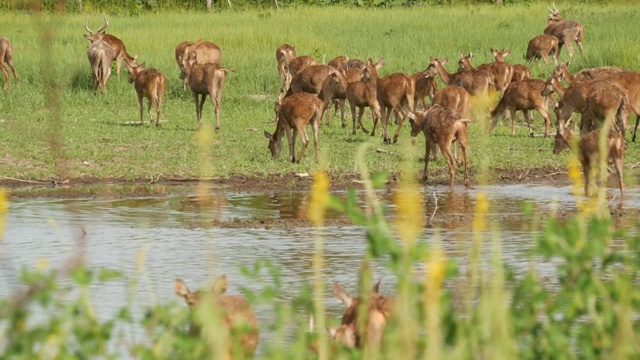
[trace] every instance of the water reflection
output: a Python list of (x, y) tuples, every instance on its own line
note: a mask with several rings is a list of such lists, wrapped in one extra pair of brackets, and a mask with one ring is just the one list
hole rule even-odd
[[(269, 221), (277, 220), (285, 222), (305, 219), (309, 199), (307, 194), (298, 192), (246, 193), (229, 193), (212, 188), (207, 201), (201, 202), (195, 197), (193, 189), (185, 188), (180, 191), (153, 192), (153, 196), (124, 198), (46, 199), (18, 199), (11, 202), (5, 236), (0, 245), (0, 297), (16, 289), (19, 269), (23, 266), (34, 267), (39, 259), (47, 258), (52, 267), (60, 267), (76, 248), (78, 238), (86, 241), (86, 258), (89, 266), (120, 269), (137, 284), (130, 302), (136, 312), (153, 303), (177, 301), (173, 293), (173, 278), (180, 277), (197, 287), (222, 274), (227, 274), (231, 293), (237, 293), (242, 286), (258, 291), (262, 284), (253, 282), (240, 275), (240, 269), (266, 258), (281, 267), (284, 286), (289, 293), (296, 293), (303, 282), (312, 280), (312, 263), (315, 236), (323, 236), (325, 257), (324, 279), (327, 286), (325, 299), (329, 313), (335, 315), (340, 311), (339, 304), (331, 298), (329, 286), (334, 279), (353, 292), (357, 287), (357, 273), (366, 249), (365, 229), (347, 224), (346, 220), (320, 230), (308, 227), (269, 226)], [(525, 271), (529, 268), (528, 254), (534, 234), (539, 230), (522, 217), (522, 201), (531, 201), (539, 215), (575, 210), (576, 198), (571, 195), (569, 187), (509, 185), (480, 187), (474, 189), (435, 187), (424, 187), (425, 214), (432, 224), (425, 229), (422, 240), (428, 242), (436, 236), (440, 239), (447, 257), (458, 260), (462, 274), (468, 265), (467, 261), (472, 237), (470, 225), (478, 192), (486, 192), (490, 205), (488, 217), (500, 232), (501, 250), (504, 261), (516, 270)], [(93, 296), (98, 312), (112, 317), (118, 309), (128, 303), (129, 284), (115, 283), (93, 288)], [(374, 277), (382, 280), (382, 293), (392, 293), (395, 281), (381, 259), (373, 264)], [(491, 269), (491, 248), (494, 235), (486, 234), (483, 246), (482, 267)], [(629, 188), (626, 194), (625, 207), (640, 209), (640, 192), (638, 188)], [(241, 221), (264, 222), (265, 226), (237, 227), (220, 227), (220, 223)], [(539, 262), (538, 267), (542, 277), (552, 277), (552, 266)], [(638, 217), (619, 216), (619, 226), (635, 225)], [(257, 312), (261, 322), (271, 324), (269, 309), (262, 309)], [(378, 195), (390, 203), (392, 193), (383, 190)], [(338, 213), (330, 213), (329, 219), (342, 218)], [(393, 214), (393, 204), (388, 204), (388, 213)], [(463, 277), (452, 284), (464, 284)]]

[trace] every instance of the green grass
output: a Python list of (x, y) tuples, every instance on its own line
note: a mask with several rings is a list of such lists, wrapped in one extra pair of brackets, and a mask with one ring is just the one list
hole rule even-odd
[[(0, 94), (0, 167), (4, 176), (26, 179), (86, 178), (135, 180), (162, 177), (257, 175), (312, 171), (315, 167), (312, 144), (300, 164), (289, 164), (284, 155), (276, 162), (271, 159), (262, 130), (274, 131), (273, 101), (277, 98), (279, 81), (274, 56), (275, 49), (282, 43), (294, 44), (299, 55), (308, 54), (325, 61), (343, 53), (352, 58), (386, 58), (381, 75), (397, 72), (413, 73), (425, 69), (430, 56), (449, 57), (448, 70), (454, 72), (460, 52), (474, 51), (474, 65), (493, 60), (488, 48), (512, 49), (508, 62), (522, 62), (528, 40), (543, 31), (547, 15), (546, 3), (532, 5), (494, 6), (421, 6), (409, 8), (379, 9), (295, 7), (278, 11), (269, 10), (223, 11), (216, 13), (155, 13), (132, 17), (111, 15), (108, 31), (123, 40), (130, 54), (165, 73), (168, 79), (162, 127), (123, 125), (138, 120), (138, 104), (124, 67), (119, 80), (114, 70), (105, 94), (93, 94), (86, 50), (89, 43), (82, 37), (85, 19), (94, 30), (103, 22), (100, 14), (56, 15), (3, 14), (0, 33), (13, 41), (14, 61), (22, 81), (18, 85), (10, 78), (10, 89)], [(195, 110), (190, 92), (182, 92), (173, 52), (179, 42), (199, 38), (215, 42), (223, 49), (223, 65), (236, 70), (227, 77), (221, 108), (221, 129), (204, 157), (213, 170), (204, 170), (195, 138)], [(585, 60), (576, 55), (571, 69), (605, 65), (615, 65), (640, 71), (639, 29), (619, 24), (631, 24), (638, 11), (634, 5), (582, 5), (558, 4), (565, 17), (581, 21), (585, 26)], [(382, 138), (350, 133), (350, 117), (347, 113), (349, 127), (343, 130), (334, 114), (331, 126), (322, 126), (320, 136), (321, 166), (338, 174), (355, 173), (355, 153), (362, 144), (368, 144), (365, 163), (373, 171), (400, 172), (405, 156), (413, 156), (416, 173), (420, 171), (424, 140), (420, 138), (417, 147), (411, 147), (408, 130), (403, 128), (398, 145), (382, 145)], [(520, 126), (516, 137), (510, 137), (510, 124), (504, 123), (485, 141), (480, 139), (480, 126), (472, 123), (470, 139), (470, 159), (472, 167), (485, 160), (489, 169), (518, 169), (565, 166), (567, 155), (555, 156), (551, 153), (552, 139), (528, 138), (526, 126)], [(534, 77), (545, 78), (554, 66), (537, 63), (530, 66)], [(640, 156), (637, 145), (629, 144), (626, 165), (635, 163)], [(214, 120), (212, 103), (206, 102), (203, 119), (210, 125)], [(440, 160), (433, 165), (432, 174), (446, 173), (444, 160)], [(542, 133), (542, 119), (536, 114), (536, 133)], [(392, 154), (375, 152), (382, 147)], [(284, 143), (283, 155), (288, 153), (288, 145)], [(561, 60), (567, 60), (567, 53), (563, 50)]]

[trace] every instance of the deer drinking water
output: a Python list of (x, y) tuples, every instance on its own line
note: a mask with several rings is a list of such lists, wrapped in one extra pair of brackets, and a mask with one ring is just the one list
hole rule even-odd
[[(238, 358), (251, 358), (258, 345), (259, 339), (258, 320), (250, 305), (243, 296), (226, 294), (227, 286), (227, 276), (220, 276), (210, 290), (192, 292), (181, 279), (175, 279), (174, 286), (176, 295), (184, 299), (191, 309), (197, 311), (200, 306), (212, 306), (220, 317), (219, 323), (227, 333), (227, 352), (232, 359), (236, 354)], [(201, 324), (196, 315), (195, 322), (190, 326), (189, 334), (195, 336), (199, 334)]]
[(133, 83), (137, 94), (140, 111), (140, 123), (143, 124), (143, 98), (148, 98), (148, 115), (151, 120), (151, 105), (153, 104), (156, 109), (157, 116), (156, 119), (156, 126), (160, 126), (160, 121), (164, 96), (165, 92), (167, 79), (165, 75), (156, 69), (145, 69), (145, 62), (137, 66), (132, 66), (125, 62), (125, 66), (129, 73), (129, 82)]
[(5, 78), (4, 89), (7, 90), (9, 86), (9, 74), (8, 70), (4, 64), (5, 62), (11, 69), (16, 83), (19, 79), (16, 69), (13, 63), (12, 52), (12, 45), (8, 38), (4, 37), (0, 37), (0, 68), (4, 74)]
[(84, 37), (92, 43), (100, 39), (110, 45), (113, 50), (114, 54), (112, 61), (116, 61), (116, 71), (119, 78), (120, 72), (122, 61), (126, 61), (130, 65), (136, 65), (136, 60), (137, 56), (131, 57), (127, 52), (124, 43), (118, 38), (110, 34), (106, 34), (105, 31), (109, 24), (107, 17), (104, 15), (104, 25), (94, 32), (88, 26), (86, 21), (84, 24), (84, 28), (90, 34), (85, 34)]

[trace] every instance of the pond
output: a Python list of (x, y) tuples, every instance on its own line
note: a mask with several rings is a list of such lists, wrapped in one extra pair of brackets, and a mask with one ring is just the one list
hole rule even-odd
[[(203, 286), (219, 275), (226, 274), (229, 279), (229, 293), (237, 293), (242, 286), (258, 291), (262, 284), (253, 282), (240, 274), (240, 268), (267, 259), (281, 268), (285, 290), (295, 295), (303, 282), (311, 282), (314, 242), (318, 235), (324, 239), (325, 266), (323, 275), (327, 292), (325, 298), (328, 314), (337, 317), (342, 307), (330, 294), (331, 283), (336, 280), (353, 293), (357, 287), (357, 273), (366, 249), (365, 229), (353, 225), (339, 214), (330, 213), (327, 227), (320, 229), (311, 228), (305, 221), (308, 194), (303, 192), (237, 193), (211, 188), (215, 200), (203, 207), (194, 201), (195, 188), (191, 186), (150, 189), (146, 196), (125, 198), (99, 197), (64, 199), (18, 197), (11, 201), (4, 239), (0, 243), (0, 297), (16, 290), (19, 271), (22, 267), (32, 268), (45, 259), (49, 267), (60, 268), (82, 245), (89, 267), (106, 267), (123, 271), (127, 282), (113, 282), (95, 287), (92, 298), (98, 313), (111, 317), (121, 307), (131, 302), (136, 315), (149, 305), (177, 301), (173, 287), (174, 278), (181, 277), (193, 288)], [(523, 185), (478, 186), (472, 189), (457, 187), (452, 191), (443, 186), (423, 187), (425, 212), (431, 223), (424, 231), (420, 241), (429, 242), (438, 236), (448, 258), (455, 259), (464, 270), (472, 240), (471, 221), (478, 192), (486, 193), (490, 203), (489, 218), (500, 232), (502, 259), (514, 269), (525, 271), (529, 266), (527, 250), (531, 248), (534, 235), (538, 231), (522, 213), (523, 201), (533, 202), (538, 214), (574, 212), (578, 198), (571, 195), (570, 187)], [(394, 278), (381, 260), (373, 264), (374, 279), (382, 279), (381, 291), (389, 295), (394, 287)], [(627, 188), (624, 209), (640, 209), (640, 187)], [(483, 266), (490, 267), (492, 237), (486, 236), (482, 258)], [(616, 224), (623, 227), (637, 224), (637, 211), (634, 216), (619, 215)], [(257, 309), (261, 323), (272, 323), (270, 309)], [(553, 276), (551, 264), (539, 263), (541, 276)], [(392, 208), (392, 192), (382, 191), (377, 194)], [(611, 202), (612, 209), (622, 205), (615, 198)], [(609, 196), (617, 195), (616, 189), (609, 189)], [(141, 335), (134, 328), (132, 338)], [(117, 194), (118, 188), (108, 190)]]

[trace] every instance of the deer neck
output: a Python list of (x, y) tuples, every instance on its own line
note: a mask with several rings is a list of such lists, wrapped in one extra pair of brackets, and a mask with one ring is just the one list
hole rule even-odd
[(445, 84), (449, 85), (451, 78), (450, 74), (447, 71), (442, 64), (438, 63), (436, 63), (435, 66), (438, 73), (442, 80)]
[(570, 73), (568, 69), (564, 68), (563, 68), (562, 72), (564, 78), (568, 84), (572, 84), (572, 83), (574, 79), (574, 75)]
[(555, 78), (551, 81), (551, 84), (558, 95), (562, 98), (564, 95), (566, 91), (566, 89), (561, 83), (559, 79)]

